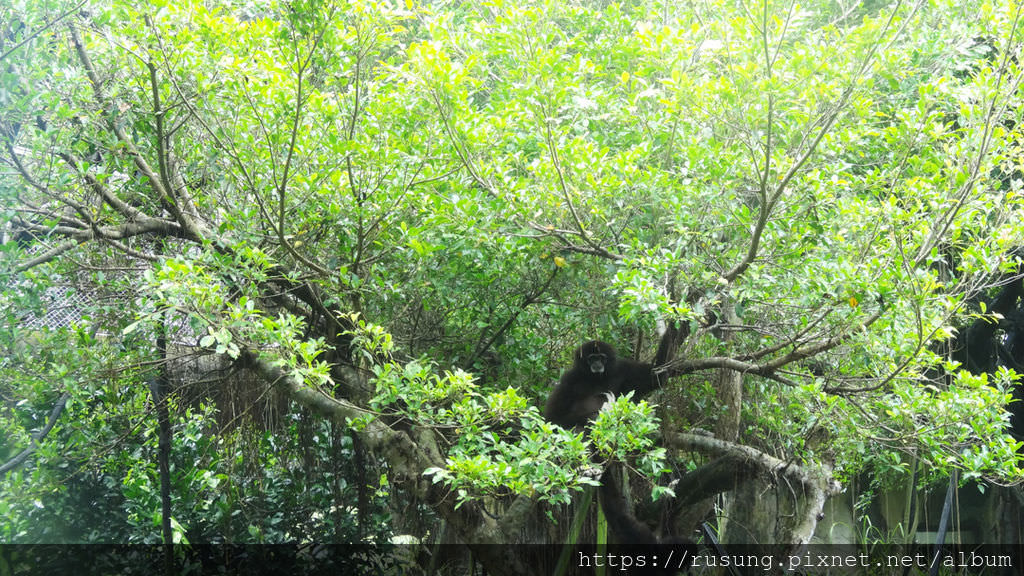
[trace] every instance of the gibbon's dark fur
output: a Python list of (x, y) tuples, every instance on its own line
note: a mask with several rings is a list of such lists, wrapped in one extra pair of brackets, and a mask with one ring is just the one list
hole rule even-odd
[(594, 418), (608, 399), (608, 394), (618, 395), (633, 391), (636, 399), (658, 387), (659, 382), (653, 371), (654, 365), (618, 358), (612, 345), (599, 340), (593, 340), (585, 343), (573, 352), (573, 366), (563, 374), (559, 382), (548, 397), (544, 412), (546, 419), (565, 428), (581, 429), (586, 423)]
[(642, 546), (657, 544), (659, 540), (653, 530), (633, 516), (629, 514), (627, 504), (619, 486), (619, 481), (617, 477), (621, 471), (621, 466), (610, 465), (602, 472), (599, 500), (608, 522), (613, 529), (618, 544), (626, 546)]
[(678, 557), (684, 550), (688, 553), (685, 557), (691, 557), (698, 550), (692, 541), (668, 533), (660, 538), (655, 531), (639, 520), (628, 511), (628, 504), (619, 486), (618, 476), (622, 469), (621, 465), (612, 465), (607, 466), (602, 475), (599, 500), (615, 541), (616, 551), (635, 557), (643, 556), (649, 563), (642, 567), (637, 566), (634, 574), (657, 575), (670, 575), (682, 572), (690, 573), (688, 564), (670, 566), (658, 563), (653, 559), (670, 557), (669, 551)]
[[(670, 328), (662, 334), (653, 365), (619, 358), (610, 344), (599, 340), (593, 340), (585, 343), (574, 351), (572, 365), (563, 375), (549, 396), (544, 411), (545, 419), (564, 427), (579, 431), (596, 416), (610, 396), (634, 392), (634, 398), (642, 397), (661, 385), (660, 379), (654, 368), (667, 360), (671, 349), (679, 337), (688, 335), (688, 328)], [(663, 539), (629, 512), (629, 505), (622, 494), (615, 476), (619, 468), (613, 465), (604, 470), (599, 497), (611, 530), (624, 553), (650, 554), (651, 559), (657, 555), (650, 549), (662, 544), (692, 546), (689, 541), (670, 536)], [(649, 566), (650, 574), (669, 574), (677, 572), (665, 567)]]
[[(1006, 281), (995, 296), (986, 302), (983, 309), (986, 315), (978, 318), (965, 328), (959, 331), (954, 339), (947, 344), (951, 357), (961, 363), (961, 367), (974, 374), (993, 373), (1001, 366), (1013, 369), (1019, 374), (1024, 373), (1024, 299), (1024, 279), (1018, 274)], [(1014, 401), (1007, 406), (1010, 417), (1009, 433), (1018, 440), (1024, 439), (1024, 387), (1018, 382), (1013, 388)]]

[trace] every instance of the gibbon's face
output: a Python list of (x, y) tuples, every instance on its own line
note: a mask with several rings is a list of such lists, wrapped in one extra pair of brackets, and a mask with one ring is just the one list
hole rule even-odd
[(605, 354), (598, 352), (587, 354), (586, 359), (587, 365), (591, 373), (596, 374), (603, 374), (607, 365), (607, 357)]

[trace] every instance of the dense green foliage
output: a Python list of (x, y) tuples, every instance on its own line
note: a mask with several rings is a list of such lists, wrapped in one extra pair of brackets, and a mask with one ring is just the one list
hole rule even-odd
[[(551, 503), (565, 502), (592, 479), (584, 439), (542, 421), (537, 410), (577, 343), (593, 336), (613, 342), (627, 357), (650, 358), (658, 321), (689, 325), (691, 333), (675, 357), (670, 386), (639, 407), (621, 399), (598, 420), (592, 440), (602, 455), (629, 462), (650, 478), (692, 461), (656, 447), (656, 432), (713, 429), (725, 411), (712, 385), (720, 370), (744, 373), (739, 442), (784, 460), (832, 467), (841, 481), (865, 471), (906, 473), (911, 453), (936, 476), (961, 467), (964, 477), (1011, 484), (1021, 479), (1016, 443), (1003, 433), (1013, 373), (928, 380), (945, 361), (937, 344), (969, 322), (967, 302), (982, 300), (1021, 262), (1013, 250), (1024, 244), (1018, 89), (1022, 76), (1018, 6), (985, 1), (900, 3), (582, 2), (563, 0), (440, 4), (312, 0), (286, 3), (29, 1), (0, 5), (0, 204), (5, 242), (0, 248), (0, 464), (29, 446), (61, 395), (68, 407), (30, 459), (0, 478), (0, 538), (4, 541), (160, 541), (156, 425), (146, 381), (162, 368), (153, 339), (163, 325), (183, 356), (269, 373), (345, 402), (348, 420), (315, 417), (294, 401), (267, 422), (232, 403), (268, 395), (190, 394), (187, 374), (175, 405), (172, 471), (176, 536), (195, 541), (381, 540), (406, 528), (390, 525), (387, 499), (399, 490), (394, 453), (355, 457), (354, 438), (375, 438), (371, 422), (437, 435), (441, 460), (418, 472), (454, 492), (458, 504), (522, 494)], [(227, 378), (214, 386), (244, 389), (252, 382)], [(361, 390), (352, 373), (365, 376), (373, 390)]]

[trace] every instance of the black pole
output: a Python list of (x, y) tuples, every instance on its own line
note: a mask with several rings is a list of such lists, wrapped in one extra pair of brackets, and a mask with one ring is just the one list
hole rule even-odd
[[(711, 528), (707, 522), (702, 522), (700, 528), (706, 542), (710, 544), (716, 555), (721, 558), (728, 557), (724, 549), (715, 536)], [(730, 564), (728, 567), (728, 571), (731, 576), (740, 576), (737, 572), (736, 568)]]
[(958, 474), (955, 469), (951, 474), (937, 532), (936, 537), (934, 556), (929, 569), (929, 576), (937, 576), (940, 563), (939, 561), (946, 534), (951, 513), (952, 503), (955, 488), (958, 482), (957, 480)]
[(172, 510), (171, 505), (171, 496), (170, 457), (172, 433), (167, 402), (169, 383), (167, 360), (167, 342), (165, 318), (160, 315), (157, 331), (156, 345), (159, 362), (156, 378), (150, 382), (150, 388), (156, 410), (159, 429), (158, 444), (158, 459), (160, 483), (162, 516), (162, 529), (164, 549), (164, 576), (174, 576), (175, 572), (174, 566), (173, 533), (171, 525)]

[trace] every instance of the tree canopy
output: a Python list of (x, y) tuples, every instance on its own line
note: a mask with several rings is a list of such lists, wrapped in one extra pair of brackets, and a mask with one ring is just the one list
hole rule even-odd
[[(780, 538), (807, 541), (826, 498), (859, 473), (907, 474), (914, 458), (936, 478), (958, 468), (961, 477), (1004, 486), (1021, 481), (1019, 442), (1006, 432), (1016, 374), (1007, 367), (971, 374), (951, 350), (971, 324), (1001, 325), (988, 302), (1021, 276), (1022, 219), (1020, 5), (997, 2), (625, 2), (546, 0), (429, 3), (358, 0), (148, 2), (41, 0), (0, 5), (0, 259), (1, 431), (0, 535), (7, 542), (160, 542), (160, 520), (169, 520), (176, 539), (232, 542), (371, 541), (409, 532), (386, 502), (400, 494), (477, 550), (491, 574), (529, 572), (507, 549), (487, 545), (521, 542), (528, 518), (545, 518), (593, 483), (594, 460), (627, 462), (669, 500), (701, 475), (731, 474), (734, 481), (696, 494), (704, 499), (780, 464), (813, 495)], [(545, 423), (538, 409), (580, 342), (600, 337), (629, 358), (650, 359), (663, 331), (672, 338), (672, 358), (658, 369), (668, 383), (644, 402), (622, 397), (602, 411), (588, 436)], [(161, 509), (156, 408), (169, 402), (171, 519)]]

